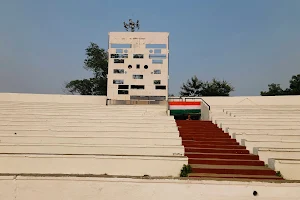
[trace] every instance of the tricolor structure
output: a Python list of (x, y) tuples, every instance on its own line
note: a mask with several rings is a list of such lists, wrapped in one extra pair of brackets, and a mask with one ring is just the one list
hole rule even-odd
[(192, 114), (201, 114), (201, 102), (189, 102), (175, 101), (171, 101), (173, 102), (169, 102), (169, 105), (170, 115), (175, 115)]

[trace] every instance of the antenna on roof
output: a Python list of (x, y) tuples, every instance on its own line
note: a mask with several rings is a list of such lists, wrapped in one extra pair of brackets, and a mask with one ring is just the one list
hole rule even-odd
[(137, 30), (139, 30), (140, 27), (139, 20), (138, 20), (135, 22), (132, 21), (132, 19), (129, 19), (129, 23), (128, 24), (125, 22), (123, 22), (125, 30), (127, 31), (131, 30), (129, 31), (134, 32)]

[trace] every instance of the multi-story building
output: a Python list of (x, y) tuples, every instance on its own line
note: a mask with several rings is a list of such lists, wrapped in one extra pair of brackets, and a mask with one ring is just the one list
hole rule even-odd
[(165, 32), (109, 32), (109, 50), (108, 48), (109, 55), (107, 93), (108, 99), (119, 100), (134, 100), (138, 99), (159, 100), (166, 100), (168, 97), (168, 84), (169, 72), (168, 68), (169, 62), (169, 33)]

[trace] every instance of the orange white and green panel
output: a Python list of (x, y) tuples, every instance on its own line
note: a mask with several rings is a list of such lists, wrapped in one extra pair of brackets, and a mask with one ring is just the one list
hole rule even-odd
[(169, 102), (169, 105), (170, 115), (174, 115), (191, 114), (201, 114), (201, 102), (188, 102), (172, 101), (174, 102)]

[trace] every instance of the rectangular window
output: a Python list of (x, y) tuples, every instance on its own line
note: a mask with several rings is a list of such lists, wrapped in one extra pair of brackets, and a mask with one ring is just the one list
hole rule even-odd
[(166, 48), (166, 44), (146, 44), (146, 48), (151, 48), (164, 49)]
[(118, 89), (129, 89), (129, 85), (118, 85)]
[(131, 89), (144, 89), (144, 85), (131, 85)]
[(144, 58), (144, 55), (142, 54), (133, 54), (133, 58)]
[(143, 75), (133, 75), (133, 79), (143, 79)]
[(154, 80), (154, 84), (161, 84), (161, 80)]
[(113, 84), (124, 84), (124, 80), (113, 80)]
[(128, 58), (128, 54), (111, 54), (111, 58)]
[(128, 90), (118, 90), (118, 94), (128, 94), (129, 93)]
[(161, 70), (154, 70), (154, 74), (161, 74)]
[(116, 53), (123, 53), (123, 49), (116, 49)]
[(113, 73), (118, 74), (124, 74), (124, 69), (115, 69), (114, 68)]
[(157, 59), (166, 59), (166, 54), (149, 54), (149, 58), (152, 59), (156, 58)]
[(124, 63), (124, 59), (114, 59), (114, 63)]
[(156, 90), (166, 90), (166, 86), (161, 85), (157, 85), (156, 88)]
[(138, 69), (140, 69), (140, 64), (137, 64), (136, 67)]
[(157, 54), (161, 54), (161, 49), (154, 49), (154, 53)]
[(152, 64), (163, 64), (163, 60), (152, 60)]
[(111, 48), (116, 48), (120, 49), (127, 48), (131, 48), (131, 44), (111, 44)]

